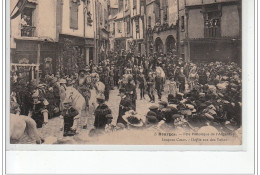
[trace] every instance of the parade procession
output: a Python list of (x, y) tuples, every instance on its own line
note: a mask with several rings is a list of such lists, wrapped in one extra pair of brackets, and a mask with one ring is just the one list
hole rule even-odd
[(123, 133), (124, 139), (140, 136), (130, 136), (131, 131), (138, 131), (138, 135), (146, 132), (157, 133), (177, 133), (182, 132), (203, 133), (207, 130), (222, 133), (242, 134), (242, 77), (241, 38), (241, 0), (205, 0), (201, 1), (189, 0), (11, 0), (11, 30), (10, 95), (10, 144), (77, 144), (100, 143), (109, 143), (109, 140), (116, 140), (117, 133)]

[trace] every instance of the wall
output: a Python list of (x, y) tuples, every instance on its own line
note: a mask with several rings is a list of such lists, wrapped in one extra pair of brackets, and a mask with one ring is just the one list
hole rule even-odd
[(178, 21), (178, 13), (177, 0), (168, 0), (169, 16), (169, 25), (174, 24), (175, 26), (177, 19)]
[(155, 25), (155, 14), (154, 3), (150, 3), (152, 4), (147, 5), (146, 9), (147, 21), (147, 27), (148, 25), (148, 21), (150, 15), (151, 18), (151, 27), (153, 28)]
[(63, 4), (62, 17), (62, 27), (61, 34), (73, 35), (74, 36), (82, 37), (84, 36), (83, 29), (83, 3), (84, 2), (80, 1), (80, 6), (78, 8), (78, 29), (76, 30), (70, 28), (70, 0), (63, 0)]
[(239, 21), (239, 17), (238, 10), (236, 5), (232, 5), (230, 6), (224, 6), (223, 5), (222, 10), (221, 27), (222, 37), (232, 37), (239, 36), (239, 26), (240, 28)]
[(204, 20), (203, 15), (200, 11), (202, 10), (200, 9), (191, 9), (193, 10), (189, 10), (188, 27), (188, 37), (191, 38), (204, 38)]
[(57, 41), (56, 34), (56, 0), (47, 0), (41, 1), (43, 0), (38, 0), (38, 4), (36, 9), (35, 10), (35, 16), (34, 25), (36, 28), (36, 36), (41, 37), (48, 37), (53, 39)]
[[(124, 24), (125, 26), (123, 19), (123, 18), (120, 19), (115, 21), (115, 38), (118, 38), (125, 37), (125, 29)], [(119, 25), (121, 25), (121, 26), (120, 29), (121, 27), (121, 31), (119, 34), (118, 28), (119, 30)]]
[[(56, 5), (57, 1), (55, 0), (39, 0), (37, 5), (33, 12), (33, 19), (32, 17), (33, 22), (33, 26), (35, 26), (36, 27), (34, 35), (36, 37), (45, 37), (50, 38), (56, 41), (58, 40), (56, 36)], [(20, 28), (21, 14), (14, 19), (11, 20), (11, 48), (16, 48), (16, 44), (13, 38), (17, 38), (21, 37), (21, 26)], [(17, 1), (12, 0), (10, 6), (10, 7), (12, 11), (15, 6)]]
[(87, 23), (87, 12), (86, 14), (85, 21), (86, 19), (85, 23), (86, 21), (85, 36), (87, 38), (94, 38), (95, 24), (94, 25), (95, 21), (95, 17), (94, 19), (95, 15), (95, 11), (94, 6), (95, 4), (93, 0), (91, 1), (90, 2), (89, 7), (88, 9), (92, 15), (91, 16), (92, 21), (93, 19), (92, 26), (89, 26)]

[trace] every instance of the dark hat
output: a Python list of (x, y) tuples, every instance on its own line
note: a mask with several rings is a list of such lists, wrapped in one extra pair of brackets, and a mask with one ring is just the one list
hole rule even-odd
[(161, 101), (160, 100), (159, 105), (164, 105), (162, 106), (167, 107), (168, 103), (164, 101)]
[(112, 114), (107, 114), (106, 117), (108, 119), (113, 119), (113, 118)]
[(146, 116), (147, 122), (150, 124), (157, 124), (158, 122), (158, 120), (156, 116)]
[(153, 105), (149, 107), (150, 110), (154, 110), (158, 109), (158, 106), (154, 105)]
[(177, 93), (176, 96), (177, 99), (182, 99), (184, 95), (183, 93)]
[(143, 122), (137, 117), (133, 115), (129, 116), (127, 115), (122, 116), (122, 118), (130, 125), (136, 127), (142, 127), (143, 126)]
[(167, 108), (171, 110), (172, 114), (177, 114), (178, 113), (178, 109), (172, 106), (168, 106)]

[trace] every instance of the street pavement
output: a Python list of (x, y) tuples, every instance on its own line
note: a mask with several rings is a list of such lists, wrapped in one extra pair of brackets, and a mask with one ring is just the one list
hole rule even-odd
[[(43, 128), (38, 129), (39, 134), (44, 138), (53, 137), (53, 138), (62, 139), (63, 137), (63, 131), (60, 129), (62, 125), (62, 121), (63, 120), (58, 117), (54, 117), (56, 118), (49, 119), (49, 121), (47, 125), (43, 126)], [(110, 91), (110, 97), (108, 102), (106, 102), (106, 103), (112, 111), (113, 119), (112, 124), (116, 125), (116, 123), (118, 116), (119, 105), (120, 101), (119, 91), (117, 88), (113, 88), (115, 89)], [(149, 107), (154, 104), (158, 104), (158, 97), (156, 91), (155, 92), (155, 99), (156, 97), (155, 103), (153, 103), (149, 102), (149, 98), (147, 94), (145, 95), (145, 99), (140, 100), (139, 90), (137, 87), (137, 95), (136, 110), (138, 114), (144, 115), (149, 111)], [(90, 108), (87, 119), (87, 129), (82, 130), (84, 129), (79, 130), (80, 134), (84, 133), (88, 133), (93, 127), (94, 129), (94, 109)], [(25, 134), (21, 140), (20, 139), (19, 144), (28, 144), (35, 143), (35, 140), (34, 140), (30, 138)], [(162, 93), (162, 100), (166, 100), (167, 101), (166, 95), (167, 89)]]

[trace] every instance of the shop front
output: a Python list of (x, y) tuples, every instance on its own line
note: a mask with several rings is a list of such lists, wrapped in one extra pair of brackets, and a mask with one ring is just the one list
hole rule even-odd
[(29, 81), (35, 79), (38, 81), (42, 78), (44, 78), (47, 74), (51, 75), (56, 73), (56, 56), (57, 58), (56, 49), (56, 43), (47, 41), (37, 40), (28, 40), (16, 39), (16, 49), (13, 50), (13, 52), (11, 60), (11, 71), (16, 71), (23, 74), (25, 78)]

